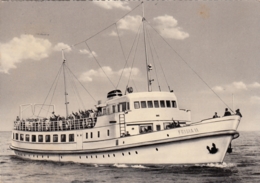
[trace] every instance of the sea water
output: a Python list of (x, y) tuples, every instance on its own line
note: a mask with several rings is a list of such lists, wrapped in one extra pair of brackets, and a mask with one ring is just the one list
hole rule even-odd
[(125, 182), (129, 183), (136, 182), (200, 182), (198, 183), (207, 182), (256, 182), (256, 183), (260, 182), (260, 132), (240, 132), (240, 137), (232, 142), (233, 151), (231, 154), (227, 154), (223, 163), (216, 164), (214, 163), (199, 165), (144, 165), (139, 164), (133, 165), (120, 164), (108, 165), (94, 165), (71, 163), (62, 163), (42, 161), (37, 161), (25, 160), (15, 157), (9, 147), (11, 136), (11, 132), (0, 132), (0, 182), (5, 183), (9, 182), (20, 183), (62, 182), (63, 183), (70, 182), (74, 183), (89, 182)]

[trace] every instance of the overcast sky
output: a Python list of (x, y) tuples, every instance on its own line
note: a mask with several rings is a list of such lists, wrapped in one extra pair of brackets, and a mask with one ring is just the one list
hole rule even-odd
[[(1, 2), (0, 11), (0, 51), (1, 55), (0, 66), (0, 118), (1, 130), (11, 130), (14, 120), (19, 114), (19, 105), (26, 104), (53, 103), (56, 108), (56, 114), (65, 115), (63, 83), (62, 76), (58, 75), (62, 62), (61, 49), (65, 49), (64, 53), (70, 70), (73, 74), (67, 69), (69, 112), (91, 108), (100, 100), (104, 101), (107, 93), (116, 87), (124, 92), (131, 68), (133, 65), (130, 84), (134, 88), (134, 92), (147, 91), (142, 29), (140, 38), (136, 37), (139, 30), (142, 17), (142, 6), (138, 6), (141, 2), (125, 2), (121, 1), (99, 2), (72, 2)], [(158, 84), (163, 90), (168, 91), (168, 85), (173, 89), (178, 99), (180, 108), (191, 109), (193, 122), (212, 117), (216, 111), (221, 117), (227, 105), (235, 109), (239, 108), (243, 116), (239, 130), (260, 130), (260, 35), (260, 3), (256, 1), (234, 1), (184, 2), (180, 1), (166, 2), (145, 2), (144, 11), (147, 22), (148, 58), (153, 67), (151, 75), (154, 80), (153, 85), (153, 90), (158, 92)], [(86, 42), (82, 42), (107, 27), (107, 29)], [(120, 76), (125, 65), (125, 61), (129, 54), (129, 60), (119, 82)], [(51, 114), (43, 112), (40, 116), (47, 116)], [(25, 115), (29, 115), (30, 110), (26, 109)], [(85, 88), (75, 79), (74, 74)], [(57, 74), (57, 85), (54, 81)], [(129, 12), (128, 16), (120, 19)], [(212, 89), (217, 95), (213, 94)]]

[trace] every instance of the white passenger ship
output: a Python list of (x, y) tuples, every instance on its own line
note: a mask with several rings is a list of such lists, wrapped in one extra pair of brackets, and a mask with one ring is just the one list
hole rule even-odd
[[(15, 155), (25, 159), (83, 163), (98, 164), (184, 164), (211, 163), (217, 163), (222, 162), (227, 152), (232, 150), (231, 145), (231, 141), (239, 136), (237, 130), (241, 117), (238, 115), (232, 115), (221, 117), (206, 119), (196, 122), (191, 122), (191, 113), (189, 110), (179, 109), (178, 101), (173, 91), (166, 92), (158, 91), (151, 91), (150, 65), (147, 64), (148, 92), (133, 92), (133, 88), (129, 87), (124, 95), (118, 88), (107, 94), (107, 100), (96, 105), (94, 110), (85, 111), (80, 117), (72, 117), (67, 114), (67, 118), (48, 118), (41, 118), (24, 120), (21, 115), (23, 111), (23, 107), (20, 108), (20, 117), (15, 121), (10, 148), (14, 151)], [(68, 105), (66, 89), (65, 90), (66, 107)], [(66, 67), (65, 59), (62, 64)]]

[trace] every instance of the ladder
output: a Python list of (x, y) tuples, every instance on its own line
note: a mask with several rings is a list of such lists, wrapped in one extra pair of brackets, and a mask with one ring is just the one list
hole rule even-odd
[(125, 136), (126, 132), (125, 119), (125, 114), (119, 114), (119, 122), (120, 136), (121, 137)]

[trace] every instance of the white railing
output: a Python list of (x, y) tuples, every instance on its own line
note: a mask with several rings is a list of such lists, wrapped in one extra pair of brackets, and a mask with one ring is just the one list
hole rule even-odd
[(94, 127), (96, 123), (96, 119), (93, 120), (92, 118), (85, 118), (83, 119), (62, 120), (57, 121), (43, 120), (41, 119), (37, 121), (24, 121), (26, 120), (19, 121), (15, 121), (14, 124), (14, 130), (27, 131), (56, 131), (75, 130), (84, 129), (88, 128), (92, 128)]

